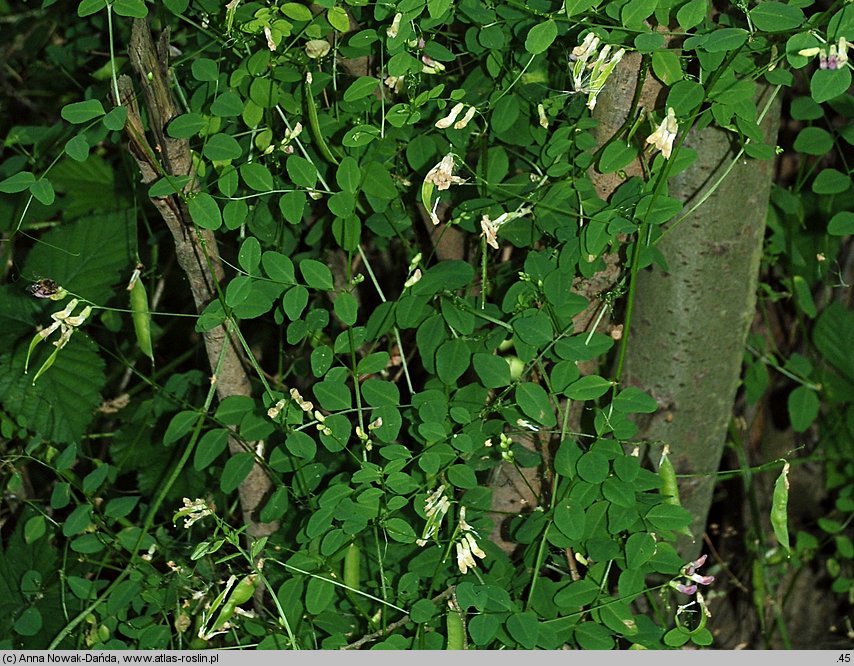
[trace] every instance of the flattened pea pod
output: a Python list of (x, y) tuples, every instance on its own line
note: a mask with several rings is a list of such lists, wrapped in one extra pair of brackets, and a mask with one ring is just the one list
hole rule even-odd
[(461, 610), (455, 600), (449, 598), (448, 603), (448, 610), (446, 616), (447, 646), (446, 650), (467, 650), (466, 629)]
[[(662, 483), (660, 493), (663, 498), (664, 503), (681, 507), (678, 484), (675, 469), (669, 458), (669, 445), (665, 445), (662, 451), (662, 455), (659, 464), (658, 474)], [(693, 536), (689, 527), (686, 526), (677, 532), (689, 537)]]
[(137, 278), (133, 283), (130, 293), (130, 301), (133, 324), (138, 344), (142, 352), (153, 361), (154, 360), (150, 325), (151, 325), (151, 319), (146, 289), (141, 279)]
[(339, 162), (332, 153), (321, 131), (320, 127), (316, 104), (311, 90), (312, 78), (310, 71), (306, 76), (304, 87), (304, 95), (306, 103), (306, 107), (311, 135), (324, 159), (337, 166)]
[(782, 470), (775, 483), (772, 501), (772, 506), (770, 514), (770, 521), (777, 540), (788, 554), (790, 551), (790, 544), (788, 526), (788, 518), (787, 509), (789, 493), (789, 487), (788, 474), (790, 467), (789, 462), (785, 462)]
[(357, 591), (360, 590), (360, 574), (361, 552), (359, 546), (353, 541), (348, 547), (345, 555), (343, 572), (344, 576), (344, 583), (347, 587)]

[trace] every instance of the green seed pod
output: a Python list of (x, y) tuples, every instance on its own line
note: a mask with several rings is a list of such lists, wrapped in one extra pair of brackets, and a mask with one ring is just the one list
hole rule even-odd
[(458, 606), (453, 600), (448, 600), (448, 611), (446, 615), (447, 645), (447, 650), (462, 650), (467, 649), (466, 642), (466, 630), (463, 618)]
[(343, 577), (345, 585), (353, 590), (360, 591), (360, 574), (361, 552), (359, 546), (353, 541), (348, 547), (345, 556)]
[(146, 289), (141, 279), (136, 279), (130, 292), (130, 302), (133, 322), (137, 341), (141, 351), (153, 361), (154, 361), (150, 327), (151, 320)]
[(306, 79), (304, 87), (304, 94), (306, 102), (307, 113), (311, 135), (316, 144), (318, 149), (324, 158), (333, 164), (338, 165), (339, 163), (332, 153), (320, 129), (318, 116), (314, 98), (311, 89), (311, 77), (309, 73)]
[[(675, 470), (669, 458), (669, 447), (665, 445), (659, 465), (658, 473), (662, 483), (660, 493), (663, 498), (664, 503), (681, 507), (677, 478)], [(678, 531), (679, 533), (689, 537), (693, 536), (689, 528), (685, 527)]]
[(789, 493), (789, 489), (788, 474), (790, 465), (787, 461), (775, 483), (772, 501), (772, 506), (770, 514), (770, 521), (777, 539), (780, 544), (788, 553), (790, 549), (787, 508)]

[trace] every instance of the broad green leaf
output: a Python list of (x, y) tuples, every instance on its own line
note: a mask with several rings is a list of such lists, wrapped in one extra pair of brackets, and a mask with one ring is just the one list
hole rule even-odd
[(205, 192), (200, 192), (190, 199), (188, 207), (191, 219), (198, 226), (205, 229), (216, 230), (222, 225), (222, 217), (220, 209), (216, 201), (212, 196)]
[(217, 96), (211, 106), (211, 112), (213, 115), (225, 118), (240, 116), (244, 108), (244, 103), (241, 97), (236, 93), (232, 91), (227, 91)]
[(627, 539), (625, 548), (626, 556), (626, 563), (629, 569), (638, 569), (647, 563), (655, 553), (656, 547), (655, 539), (648, 533), (634, 533)]
[(379, 78), (367, 76), (359, 76), (345, 91), (343, 97), (344, 101), (349, 103), (369, 96), (373, 94), (380, 84)]
[(653, 53), (652, 62), (653, 70), (656, 76), (667, 86), (672, 86), (677, 82), (682, 80), (683, 76), (682, 65), (676, 52), (671, 50), (659, 50)]
[(709, 34), (702, 46), (703, 50), (711, 53), (729, 51), (735, 50), (743, 45), (747, 40), (749, 33), (745, 30), (741, 28), (722, 28), (714, 31)]
[(614, 640), (610, 631), (604, 626), (591, 621), (586, 621), (578, 624), (574, 629), (574, 636), (580, 647), (585, 650), (609, 650), (614, 648)]
[(269, 170), (263, 165), (256, 162), (253, 162), (241, 165), (239, 169), (240, 175), (247, 187), (257, 192), (270, 192), (273, 188), (273, 177)]
[(327, 265), (315, 260), (309, 259), (303, 259), (299, 265), (299, 269), (307, 285), (311, 288), (324, 291), (332, 291), (334, 288), (332, 272)]
[(316, 453), (316, 444), (314, 439), (304, 432), (299, 431), (295, 431), (288, 434), (285, 445), (289, 452), (295, 456), (307, 460), (312, 460)]
[(593, 400), (605, 394), (612, 387), (613, 383), (597, 375), (590, 375), (581, 378), (568, 387), (565, 393), (570, 399), (577, 400)]
[(282, 301), (283, 308), (288, 317), (293, 321), (298, 320), (307, 304), (309, 295), (307, 289), (301, 285), (296, 285), (288, 290), (284, 295)]
[(314, 188), (317, 178), (317, 171), (312, 163), (298, 155), (290, 155), (287, 160), (286, 167), (288, 173), (293, 183), (298, 186), (309, 188)]
[(324, 409), (331, 411), (347, 410), (351, 408), (352, 404), (351, 392), (348, 386), (340, 382), (328, 380), (324, 380), (314, 385), (313, 390), (315, 396), (320, 406)]
[(220, 456), (226, 448), (229, 434), (227, 430), (222, 427), (207, 431), (199, 440), (194, 451), (194, 459), (193, 466), (198, 471), (204, 470)]
[(351, 326), (356, 323), (358, 312), (358, 302), (354, 296), (348, 292), (342, 292), (336, 298), (334, 304), (334, 310), (339, 319), (347, 326)]
[(315, 377), (322, 377), (330, 368), (334, 358), (333, 349), (327, 345), (321, 345), (313, 349), (310, 356), (310, 360), (312, 371)]
[(238, 255), (238, 262), (243, 269), (250, 275), (257, 275), (259, 266), (261, 262), (261, 245), (257, 238), (250, 236), (245, 239), (241, 245)]
[(134, 18), (145, 18), (149, 12), (143, 0), (112, 0), (112, 7), (117, 15)]
[(197, 422), (199, 417), (197, 412), (189, 410), (185, 410), (177, 413), (173, 416), (163, 436), (163, 445), (167, 447), (189, 434)]
[(833, 138), (827, 130), (819, 127), (806, 127), (798, 133), (793, 146), (798, 152), (811, 155), (823, 156), (830, 152), (833, 146)]
[(547, 427), (553, 427), (556, 423), (556, 419), (552, 405), (550, 404), (548, 394), (541, 385), (530, 382), (520, 383), (516, 388), (515, 393), (516, 400), (520, 408), (524, 414), (538, 423)]
[(473, 366), (481, 381), (486, 388), (499, 388), (510, 384), (510, 366), (506, 359), (493, 354), (481, 353), (475, 353), (472, 358)]
[(436, 373), (442, 382), (449, 385), (454, 385), (459, 377), (468, 369), (471, 357), (471, 352), (467, 343), (461, 339), (453, 339), (447, 341), (440, 345), (436, 352)]
[(220, 490), (225, 493), (230, 493), (237, 489), (246, 478), (255, 463), (254, 454), (247, 452), (240, 452), (231, 456), (224, 466), (220, 480)]
[(219, 73), (219, 68), (217, 62), (209, 58), (201, 57), (192, 62), (191, 72), (194, 78), (198, 81), (205, 82), (213, 82), (217, 80)]
[(708, 14), (709, 8), (709, 4), (708, 0), (690, 0), (677, 11), (676, 17), (679, 24), (683, 30), (687, 31), (703, 22)]
[(49, 180), (43, 177), (37, 180), (29, 186), (29, 190), (39, 202), (46, 206), (52, 205), (55, 199), (55, 191)]
[(679, 531), (691, 524), (691, 514), (683, 507), (671, 504), (663, 503), (653, 506), (647, 513), (645, 518), (655, 530), (662, 530)]
[(637, 150), (634, 146), (625, 144), (623, 141), (617, 140), (607, 145), (600, 157), (599, 168), (600, 173), (611, 173), (623, 168), (632, 162), (637, 157)]
[(625, 413), (654, 413), (658, 408), (657, 401), (639, 388), (634, 387), (630, 387), (620, 392), (614, 400), (612, 404), (615, 410)]
[(225, 299), (226, 305), (230, 308), (234, 308), (244, 303), (249, 298), (252, 291), (252, 278), (242, 275), (237, 275), (228, 283), (225, 293)]
[(767, 32), (783, 32), (799, 28), (804, 24), (806, 20), (803, 11), (795, 5), (764, 1), (752, 8), (748, 14), (755, 28)]
[(529, 31), (525, 41), (525, 50), (529, 53), (536, 55), (542, 53), (548, 49), (557, 37), (557, 24), (552, 18), (545, 21), (534, 25)]
[(645, 20), (653, 14), (658, 4), (658, 0), (629, 0), (622, 8), (620, 13), (623, 25), (629, 28), (637, 29), (641, 29)]
[(282, 195), (279, 200), (279, 209), (286, 221), (292, 224), (299, 224), (302, 220), (306, 204), (306, 194), (302, 191), (292, 191)]
[(605, 455), (595, 450), (591, 450), (582, 454), (578, 460), (576, 466), (578, 476), (589, 483), (596, 484), (600, 483), (607, 478), (610, 472), (610, 468), (608, 460)]
[(827, 231), (829, 235), (838, 236), (854, 235), (854, 213), (846, 211), (842, 211), (835, 214), (829, 222)]
[(168, 125), (167, 132), (170, 137), (180, 139), (190, 138), (196, 135), (208, 125), (210, 121), (199, 113), (187, 113), (175, 117)]
[(289, 285), (295, 284), (295, 275), (293, 263), (290, 258), (283, 254), (273, 251), (265, 251), (262, 256), (261, 262), (265, 272), (272, 280)]
[(538, 629), (539, 624), (535, 613), (530, 612), (515, 613), (508, 618), (505, 625), (509, 634), (519, 645), (522, 649), (531, 650), (535, 648), (537, 643)]
[(349, 32), (350, 28), (349, 18), (345, 9), (336, 6), (328, 10), (326, 17), (330, 25), (337, 31), (343, 33)]
[(15, 632), (22, 636), (36, 636), (42, 630), (43, 624), (43, 619), (41, 611), (36, 606), (30, 606), (24, 610), (16, 619), (13, 626)]
[(296, 21), (311, 21), (313, 17), (309, 8), (304, 5), (294, 2), (286, 2), (286, 3), (279, 5), (279, 10), (287, 17)]
[(400, 518), (390, 518), (384, 522), (385, 531), (392, 540), (402, 543), (414, 543), (417, 537), (410, 523)]
[(820, 315), (813, 330), (813, 342), (826, 361), (842, 372), (849, 382), (854, 382), (854, 357), (851, 353), (851, 340), (854, 340), (854, 312), (833, 301)]
[[(7, 178), (0, 182), (0, 192), (5, 193), (17, 193), (28, 189), (32, 184), (36, 182), (35, 176), (30, 172), (24, 171), (15, 174)], [(87, 153), (88, 151), (88, 143), (87, 145)]]
[(216, 161), (225, 161), (239, 158), (242, 154), (242, 150), (238, 142), (230, 135), (222, 133), (218, 133), (208, 137), (202, 153), (209, 159)]
[(825, 102), (840, 96), (846, 92), (851, 85), (852, 79), (851, 71), (847, 66), (836, 70), (826, 70), (818, 69), (813, 73), (810, 84), (810, 90), (813, 100), (818, 103)]
[(362, 178), (362, 174), (358, 163), (354, 158), (347, 156), (342, 159), (338, 167), (336, 174), (336, 181), (339, 187), (345, 192), (352, 194), (357, 192)]
[(820, 401), (816, 392), (812, 389), (805, 386), (799, 386), (789, 394), (787, 402), (789, 416), (792, 427), (795, 432), (804, 432), (813, 422), (818, 415), (820, 407)]
[(559, 608), (565, 612), (571, 612), (576, 611), (589, 604), (595, 600), (599, 594), (599, 586), (589, 578), (584, 578), (573, 582), (559, 590), (554, 597), (554, 602)]
[(91, 99), (85, 101), (68, 104), (61, 109), (61, 117), (68, 122), (72, 124), (81, 124), (89, 121), (95, 118), (105, 115), (104, 109), (100, 101), (95, 99)]
[(86, 17), (99, 11), (106, 8), (107, 4), (106, 0), (82, 0), (79, 4), (77, 10), (78, 17)]
[(803, 313), (811, 319), (816, 317), (817, 311), (809, 283), (801, 275), (794, 275), (792, 278), (792, 283), (797, 303)]
[(812, 184), (812, 191), (817, 194), (822, 195), (832, 195), (841, 194), (847, 191), (851, 185), (851, 177), (833, 168), (827, 168), (819, 172)]

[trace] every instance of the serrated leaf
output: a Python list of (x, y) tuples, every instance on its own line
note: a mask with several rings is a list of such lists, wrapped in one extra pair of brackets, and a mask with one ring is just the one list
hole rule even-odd
[(79, 441), (93, 417), (94, 411), (101, 401), (100, 392), (106, 381), (104, 373), (104, 363), (98, 354), (95, 345), (82, 333), (75, 333), (58, 355), (52, 367), (32, 386), (32, 375), (23, 374), (26, 346), (21, 346), (12, 353), (0, 356), (0, 402), (8, 413), (13, 413), (20, 422), (26, 422), (29, 429), (56, 443), (67, 443)]
[(67, 289), (94, 303), (103, 304), (113, 295), (113, 286), (121, 280), (120, 271), (129, 267), (129, 258), (132, 254), (131, 247), (135, 247), (135, 229), (134, 220), (130, 213), (118, 211), (109, 215), (95, 215), (80, 219), (74, 223), (55, 228), (41, 237), (42, 242), (32, 249), (25, 262), (24, 271), (26, 275), (48, 277)]

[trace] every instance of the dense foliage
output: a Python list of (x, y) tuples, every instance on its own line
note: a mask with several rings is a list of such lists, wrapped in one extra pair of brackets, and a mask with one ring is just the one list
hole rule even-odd
[[(850, 525), (854, 510), (854, 394), (850, 150), (854, 137), (848, 40), (854, 41), (854, 6), (841, 2), (712, 3), (707, 0), (530, 1), (446, 0), (259, 2), (199, 0), (44, 0), (42, 7), (0, 1), (0, 18), (14, 36), (7, 45), (0, 210), (4, 271), (0, 294), (0, 455), (4, 493), (0, 563), (0, 647), (200, 648), (204, 647), (454, 649), (656, 648), (715, 645), (715, 588), (744, 576), (758, 624), (755, 647), (791, 644), (784, 617), (790, 574), (823, 569), (842, 608), (854, 595)], [(639, 434), (645, 416), (663, 408), (653, 396), (622, 381), (636, 278), (647, 269), (671, 270), (656, 242), (693, 212), (669, 193), (669, 181), (692, 168), (702, 145), (682, 145), (706, 127), (724, 128), (734, 145), (728, 162), (779, 160), (768, 216), (757, 318), (747, 342), (738, 418), (765, 403), (794, 435), (792, 447), (756, 459), (734, 423), (730, 443), (740, 468), (720, 476), (741, 482), (753, 513), (744, 536), (745, 562), (680, 555), (675, 544), (690, 524), (667, 452), (680, 444), (647, 441)], [(813, 466), (824, 488), (820, 514), (790, 530), (789, 475)], [(655, 87), (655, 105), (641, 106), (641, 95), (607, 96), (619, 76)], [(779, 146), (764, 141), (763, 124), (772, 107), (759, 92), (784, 100)], [(164, 68), (140, 69), (133, 49), (143, 50), (150, 25)], [(165, 115), (152, 95), (165, 80), (176, 112)], [(622, 119), (604, 136), (602, 115), (617, 112)]]

